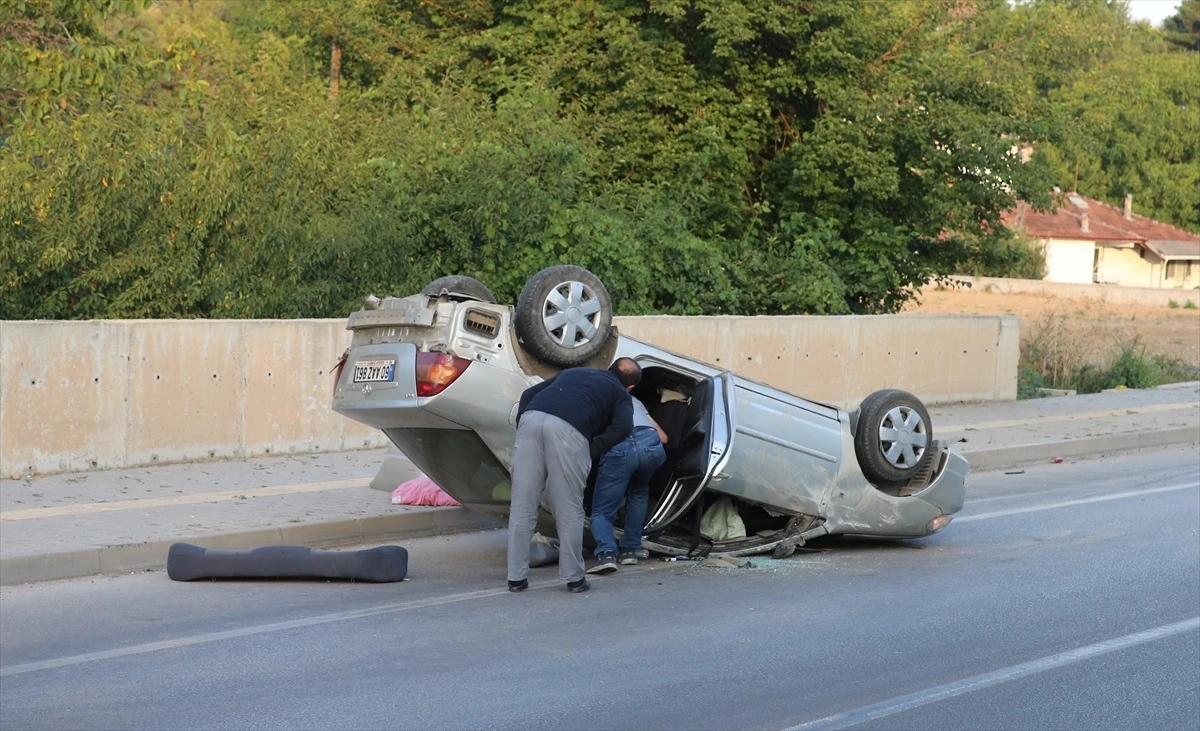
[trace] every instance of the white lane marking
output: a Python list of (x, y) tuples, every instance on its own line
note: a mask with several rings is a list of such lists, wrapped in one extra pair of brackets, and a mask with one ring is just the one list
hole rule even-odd
[(966, 504), (970, 505), (985, 502), (1031, 496), (1044, 495), (1044, 493), (1034, 492), (1027, 492), (1023, 493), (1017, 493), (1009, 495), (1004, 495), (977, 499), (969, 498), (966, 500)]
[[(280, 622), (255, 625), (232, 630), (189, 636), (70, 656), (4, 667), (0, 667), (0, 677), (15, 675), (88, 663), (226, 640), (325, 624), (456, 603), (508, 594), (507, 587), (501, 587), (417, 600)], [(559, 587), (565, 592), (565, 586), (561, 580), (553, 579), (539, 582), (530, 582), (530, 590)], [(623, 569), (620, 573), (622, 577), (634, 574), (660, 570), (658, 566), (647, 566)]]
[(811, 729), (843, 729), (952, 698), (960, 695), (1075, 663), (1105, 654), (1200, 628), (1200, 616), (1127, 635), (944, 684), (878, 703), (846, 711), (791, 727), (784, 731), (807, 731)]
[(957, 517), (952, 521), (956, 524), (967, 522), (1059, 508), (1114, 500), (1166, 492), (1200, 488), (1200, 481), (1148, 489), (1107, 494), (1056, 503), (1023, 507), (978, 514)]

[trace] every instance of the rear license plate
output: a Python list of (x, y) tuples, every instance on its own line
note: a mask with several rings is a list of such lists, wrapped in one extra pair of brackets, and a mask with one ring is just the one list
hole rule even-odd
[(357, 362), (354, 367), (353, 382), (357, 383), (364, 382), (385, 382), (393, 380), (396, 360), (366, 360)]

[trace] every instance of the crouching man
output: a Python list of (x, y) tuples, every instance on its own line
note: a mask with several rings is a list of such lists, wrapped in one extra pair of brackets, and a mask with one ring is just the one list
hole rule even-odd
[(544, 493), (549, 497), (559, 539), (559, 572), (573, 594), (588, 590), (583, 556), (584, 494), (591, 464), (631, 434), (633, 426), (631, 389), (641, 380), (640, 366), (630, 358), (619, 358), (607, 371), (593, 368), (570, 368), (526, 390), (521, 397), (512, 470), (512, 491), (509, 524), (508, 565), (508, 588), (515, 593), (527, 589), (531, 538), (536, 526), (538, 507)]
[[(590, 519), (591, 530), (596, 543), (595, 556), (598, 562), (587, 572), (598, 574), (612, 573), (619, 565), (634, 565), (639, 558), (648, 557), (641, 544), (648, 503), (649, 480), (666, 459), (664, 447), (668, 437), (637, 398), (632, 400), (633, 412), (633, 433), (601, 458), (594, 489)], [(612, 524), (623, 500), (625, 504), (624, 530), (618, 548)]]

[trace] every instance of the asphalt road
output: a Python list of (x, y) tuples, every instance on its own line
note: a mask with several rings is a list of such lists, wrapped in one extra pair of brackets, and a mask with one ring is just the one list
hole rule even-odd
[(1020, 475), (974, 474), (962, 516), (937, 536), (915, 541), (835, 541), (824, 551), (781, 560), (756, 559), (754, 569), (712, 569), (657, 561), (594, 580), (592, 592), (570, 596), (550, 568), (534, 570), (534, 590), (515, 596), (504, 591), (504, 534), (494, 532), (412, 541), (411, 581), (388, 585), (290, 581), (174, 583), (160, 572), (8, 588), (0, 592), (0, 725), (1, 729), (648, 728), (1195, 729), (1200, 726), (1200, 451), (1184, 448), (1029, 469)]

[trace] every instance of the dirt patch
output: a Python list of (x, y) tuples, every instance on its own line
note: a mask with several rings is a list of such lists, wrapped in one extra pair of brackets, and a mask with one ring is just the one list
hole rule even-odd
[(910, 313), (1012, 315), (1019, 317), (1022, 342), (1043, 328), (1049, 319), (1058, 320), (1057, 328), (1082, 344), (1084, 360), (1095, 365), (1102, 365), (1123, 345), (1137, 337), (1148, 355), (1160, 354), (1179, 359), (1194, 367), (1200, 367), (1200, 310), (1148, 305), (1113, 304), (1088, 298), (1071, 298), (1040, 294), (990, 292), (972, 289), (938, 290), (931, 288), (921, 294), (919, 303), (911, 303), (903, 310)]

